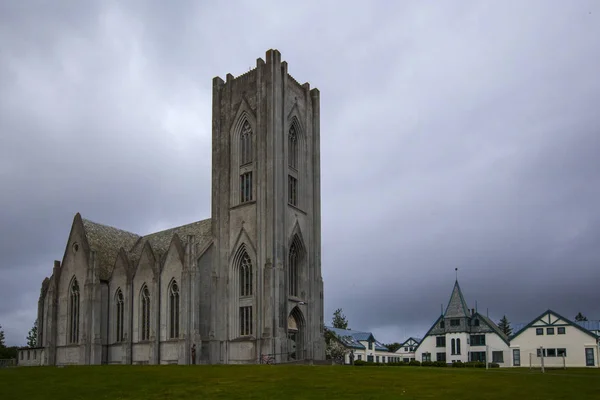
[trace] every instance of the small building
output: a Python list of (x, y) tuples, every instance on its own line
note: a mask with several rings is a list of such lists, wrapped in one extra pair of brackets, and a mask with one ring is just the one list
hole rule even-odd
[(366, 332), (335, 328), (331, 327), (325, 327), (325, 329), (335, 334), (340, 344), (349, 349), (345, 356), (344, 364), (350, 364), (350, 357), (352, 352), (354, 356), (354, 361), (363, 361), (379, 363), (388, 363), (400, 361), (398, 355), (392, 352), (383, 344), (375, 339), (374, 335), (370, 332)]
[(598, 335), (578, 323), (573, 322), (551, 310), (547, 310), (513, 334), (510, 340), (511, 358), (511, 365), (515, 367), (533, 367), (538, 368), (542, 366), (550, 368), (581, 367), (598, 367), (598, 339)]
[(33, 348), (29, 347), (23, 347), (18, 349), (17, 358), (17, 366), (38, 366), (45, 365), (45, 353), (43, 347), (37, 347)]
[(410, 337), (402, 343), (399, 349), (395, 352), (399, 360), (399, 361), (406, 362), (415, 361), (415, 350), (423, 339)]
[(497, 363), (501, 367), (510, 366), (509, 353), (509, 339), (492, 320), (468, 307), (465, 301), (458, 281), (456, 281), (446, 309), (438, 318), (420, 342), (415, 351), (415, 356), (418, 361), (438, 361), (447, 363), (476, 361)]

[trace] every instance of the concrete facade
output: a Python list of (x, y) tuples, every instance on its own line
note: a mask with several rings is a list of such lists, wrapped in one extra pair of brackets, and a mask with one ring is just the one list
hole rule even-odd
[(306, 83), (301, 85), (288, 74), (286, 64), (277, 50), (268, 50), (265, 60), (258, 58), (255, 69), (237, 77), (227, 73), (226, 82), (217, 77), (213, 79), (212, 218), (144, 236), (131, 233), (75, 216), (62, 261), (55, 261), (52, 275), (44, 280), (38, 304), (38, 343), (42, 344), (46, 363), (50, 365), (87, 364), (182, 364), (256, 363), (265, 354), (280, 362), (326, 359), (323, 332), (323, 285), (321, 269), (320, 118), (319, 91)]

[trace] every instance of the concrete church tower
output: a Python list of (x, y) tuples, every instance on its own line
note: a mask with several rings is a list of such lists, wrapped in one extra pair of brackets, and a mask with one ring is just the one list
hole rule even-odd
[(307, 83), (300, 85), (287, 72), (287, 65), (277, 50), (268, 50), (265, 61), (258, 59), (256, 68), (236, 78), (228, 73), (227, 82), (215, 77), (213, 84), (213, 134), (212, 217), (153, 233), (141, 235), (83, 218), (79, 212), (75, 215), (61, 261), (55, 261), (51, 276), (43, 280), (38, 305), (38, 348), (34, 350), (34, 363), (45, 365), (257, 363), (264, 354), (280, 362), (324, 360), (323, 315), (323, 283), (321, 273), (321, 246), (319, 92)]
[(213, 299), (214, 335), (219, 343), (227, 342), (226, 349), (220, 348), (221, 356), (230, 363), (244, 363), (266, 354), (273, 356), (277, 362), (299, 359), (324, 359), (323, 322), (323, 285), (321, 269), (320, 138), (319, 91), (306, 83), (300, 84), (287, 73), (288, 66), (278, 50), (268, 50), (266, 60), (258, 59), (256, 68), (238, 77), (227, 74), (226, 82), (217, 76), (213, 81), (212, 230), (214, 244), (213, 275), (216, 291)]

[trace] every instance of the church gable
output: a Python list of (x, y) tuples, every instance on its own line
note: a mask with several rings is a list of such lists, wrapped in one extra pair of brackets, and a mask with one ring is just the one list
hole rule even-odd
[(99, 279), (107, 281), (110, 277), (116, 261), (117, 256), (121, 248), (125, 249), (129, 249), (140, 239), (139, 235), (109, 226), (100, 224), (84, 219), (82, 221), (87, 241), (91, 250), (94, 250), (96, 255), (96, 271)]

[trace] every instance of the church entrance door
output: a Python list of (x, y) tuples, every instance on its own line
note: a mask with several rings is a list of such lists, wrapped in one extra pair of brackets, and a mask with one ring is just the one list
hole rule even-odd
[(288, 318), (288, 333), (287, 337), (288, 345), (288, 361), (294, 361), (304, 359), (304, 350), (303, 339), (304, 333), (304, 319), (300, 310), (296, 306), (289, 315)]

